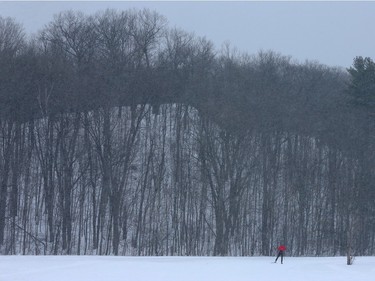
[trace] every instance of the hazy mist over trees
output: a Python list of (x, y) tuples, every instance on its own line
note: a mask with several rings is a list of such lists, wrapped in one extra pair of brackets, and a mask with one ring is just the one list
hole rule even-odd
[(371, 58), (356, 57), (348, 71), (314, 63), (298, 63), (273, 51), (261, 52), (255, 55), (239, 53), (228, 44), (218, 48), (206, 38), (201, 38), (185, 31), (170, 28), (162, 15), (148, 10), (106, 11), (91, 15), (70, 11), (61, 13), (32, 39), (27, 39), (20, 25), (14, 19), (0, 18), (0, 254), (201, 255), (273, 255), (278, 242), (287, 244), (289, 255), (345, 255), (349, 249), (353, 255), (375, 255), (375, 65)]

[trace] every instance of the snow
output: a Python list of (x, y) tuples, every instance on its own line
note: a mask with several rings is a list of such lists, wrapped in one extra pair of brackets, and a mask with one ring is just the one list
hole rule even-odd
[(254, 280), (261, 281), (301, 281), (350, 281), (357, 280), (364, 281), (375, 280), (375, 257), (357, 257), (352, 266), (346, 266), (346, 257), (286, 257), (282, 265), (279, 260), (277, 264), (273, 263), (275, 257), (121, 257), (87, 256), (0, 256), (0, 281), (100, 281), (122, 281), (126, 280), (135, 281), (230, 281)]

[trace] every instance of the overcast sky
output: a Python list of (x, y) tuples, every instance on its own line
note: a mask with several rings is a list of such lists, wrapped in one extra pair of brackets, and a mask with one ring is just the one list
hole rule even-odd
[(53, 19), (53, 15), (61, 11), (72, 9), (82, 11), (89, 14), (108, 8), (123, 10), (131, 8), (149, 8), (167, 17), (170, 27), (177, 27), (200, 36), (204, 36), (214, 42), (217, 49), (225, 42), (229, 41), (233, 47), (253, 55), (260, 50), (270, 50), (290, 56), (302, 63), (306, 60), (315, 61), (331, 66), (350, 67), (355, 56), (367, 56), (375, 59), (375, 2), (272, 2), (255, 2), (251, 1), (231, 2), (205, 2), (195, 1), (189, 2), (173, 1), (156, 2), (124, 1), (110, 2), (84, 1), (80, 2), (74, 1), (21, 1), (0, 1), (0, 16), (5, 17), (12, 17), (24, 25), (25, 30), (29, 33), (35, 33)]

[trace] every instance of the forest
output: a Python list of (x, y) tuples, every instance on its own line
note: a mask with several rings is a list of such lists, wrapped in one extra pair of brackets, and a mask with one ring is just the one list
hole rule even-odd
[(273, 51), (262, 51), (253, 55), (241, 53), (229, 44), (217, 47), (208, 39), (169, 26), (166, 18), (156, 12), (148, 10), (108, 10), (89, 15), (74, 11), (61, 12), (37, 34), (28, 37), (16, 19), (0, 17), (0, 255), (101, 255), (178, 256), (233, 256), (274, 255), (278, 243), (287, 245), (287, 254), (295, 256), (325, 256), (346, 255), (348, 251), (354, 255), (375, 255), (375, 64), (371, 58), (358, 55), (348, 69), (335, 68), (309, 61), (301, 63)]

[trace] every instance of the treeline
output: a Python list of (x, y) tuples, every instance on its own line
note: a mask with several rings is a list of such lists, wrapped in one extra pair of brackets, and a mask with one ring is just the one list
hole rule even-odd
[(374, 97), (375, 71), (373, 60), (358, 56), (348, 71), (308, 62), (301, 64), (273, 52), (262, 52), (253, 56), (238, 53), (227, 44), (217, 51), (210, 41), (179, 30), (168, 28), (166, 19), (155, 12), (130, 10), (123, 12), (108, 10), (91, 16), (71, 11), (61, 13), (32, 39), (26, 39), (21, 26), (11, 19), (0, 19), (0, 254), (189, 255), (271, 255), (278, 243), (286, 244), (290, 255), (344, 255), (350, 250), (357, 255), (375, 255)]

